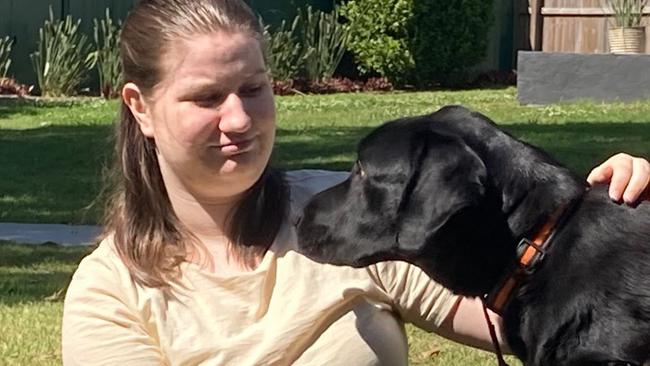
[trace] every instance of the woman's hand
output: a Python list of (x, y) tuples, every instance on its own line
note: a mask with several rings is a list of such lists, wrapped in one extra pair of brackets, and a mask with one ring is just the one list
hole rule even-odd
[(634, 204), (641, 200), (646, 200), (650, 199), (650, 188), (648, 185), (650, 181), (650, 163), (645, 159), (631, 156), (624, 153), (620, 153), (611, 157), (603, 163), (592, 170), (587, 179), (588, 183), (592, 185), (600, 183), (606, 184), (610, 184), (609, 190), (609, 194), (612, 199), (617, 202), (624, 202), (629, 205)]

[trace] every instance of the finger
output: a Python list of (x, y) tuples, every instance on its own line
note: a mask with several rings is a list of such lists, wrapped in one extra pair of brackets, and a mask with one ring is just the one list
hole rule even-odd
[(624, 202), (628, 204), (632, 204), (637, 202), (646, 189), (650, 180), (650, 165), (646, 160), (635, 158), (632, 162), (632, 172), (631, 177), (624, 192), (623, 197)]
[(591, 171), (587, 178), (588, 184), (593, 185), (599, 183), (608, 183), (611, 179), (613, 172), (612, 166), (607, 162), (598, 166)]
[(626, 161), (628, 162), (618, 164), (613, 170), (609, 190), (609, 194), (611, 199), (618, 202), (620, 201), (629, 183), (632, 176), (632, 161)]

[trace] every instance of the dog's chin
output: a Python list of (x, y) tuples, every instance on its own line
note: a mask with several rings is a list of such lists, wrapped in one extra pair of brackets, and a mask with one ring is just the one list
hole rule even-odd
[(322, 263), (326, 263), (334, 259), (329, 252), (323, 249), (321, 243), (312, 243), (314, 242), (304, 243), (300, 242), (298, 246), (298, 252), (310, 259), (317, 262)]
[(354, 248), (354, 246), (349, 244), (339, 244), (335, 245), (331, 243), (314, 243), (302, 244), (298, 246), (298, 251), (308, 258), (318, 263), (359, 268), (366, 267), (380, 262), (397, 260), (401, 260), (401, 257), (392, 252), (384, 252), (380, 251), (359, 255), (358, 251), (348, 251), (343, 249), (348, 248)]
[(308, 258), (319, 263), (327, 263), (337, 265), (350, 265), (338, 255), (337, 255), (333, 245), (330, 240), (323, 240), (323, 235), (329, 238), (329, 235), (325, 235), (326, 231), (324, 227), (311, 225), (303, 225), (298, 226), (298, 240), (297, 251)]
[(299, 253), (316, 262), (324, 264), (329, 264), (339, 266), (364, 267), (385, 259), (384, 256), (372, 254), (363, 256), (359, 255), (358, 251), (344, 249), (355, 248), (355, 246), (346, 242), (341, 238), (334, 238), (329, 235), (310, 235), (315, 232), (303, 227), (299, 232), (297, 249)]

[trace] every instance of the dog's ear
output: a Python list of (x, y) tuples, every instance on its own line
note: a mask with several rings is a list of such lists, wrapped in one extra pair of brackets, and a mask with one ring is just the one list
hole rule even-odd
[(420, 156), (413, 172), (398, 213), (396, 243), (402, 258), (417, 265), (438, 282), (455, 292), (469, 296), (478, 296), (487, 292), (497, 280), (514, 255), (513, 250), (509, 245), (509, 232), (494, 200), (495, 196), (489, 186), (486, 166), (480, 156), (458, 136), (435, 132), (428, 132), (422, 135)]
[(411, 169), (409, 181), (402, 196), (397, 215), (398, 221), (398, 240), (400, 249), (419, 252), (427, 240), (440, 231), (451, 218), (465, 209), (478, 206), (485, 194), (486, 168), (479, 156), (459, 137), (429, 130), (418, 137), (418, 156)]

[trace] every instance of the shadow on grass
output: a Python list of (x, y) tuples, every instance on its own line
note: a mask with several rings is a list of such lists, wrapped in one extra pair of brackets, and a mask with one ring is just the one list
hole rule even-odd
[(503, 125), (504, 129), (523, 140), (547, 151), (562, 163), (579, 173), (585, 175), (596, 165), (615, 153), (624, 152), (650, 159), (650, 122), (644, 123), (585, 123), (551, 124), (523, 124)]
[(110, 126), (100, 125), (79, 125), (77, 126), (52, 126), (34, 129), (22, 130), (0, 129), (0, 170), (4, 179), (0, 179), (0, 221), (68, 223), (84, 223), (97, 221), (99, 207), (89, 211), (85, 209), (96, 197), (101, 187), (102, 173), (111, 149), (108, 142), (110, 134)]
[[(21, 302), (36, 301), (42, 301), (59, 292), (66, 287), (74, 270), (81, 259), (91, 251), (91, 247), (63, 247), (55, 245), (22, 245), (5, 242), (0, 242), (0, 303), (9, 305)], [(60, 300), (60, 296), (55, 299)]]
[(61, 301), (63, 297), (57, 294), (62, 290), (64, 290), (70, 281), (73, 271), (49, 271), (41, 273), (33, 273), (26, 271), (21, 273), (13, 273), (9, 275), (0, 274), (0, 304), (7, 305), (13, 305), (19, 303), (44, 301), (51, 297), (53, 301)]
[(348, 170), (355, 158), (357, 142), (374, 128), (359, 126), (350, 127), (335, 127), (304, 130), (289, 130), (283, 129), (279, 130), (274, 157), (274, 163), (287, 170), (312, 168), (317, 169), (342, 170)]
[[(547, 151), (562, 163), (581, 174), (586, 174), (594, 166), (612, 154), (622, 151), (645, 157), (650, 157), (650, 123), (585, 123), (551, 124), (534, 124), (528, 123), (501, 125), (504, 129), (516, 137)], [(279, 130), (275, 158), (276, 164), (287, 169), (314, 168), (322, 169), (347, 170), (356, 158), (356, 147), (359, 140), (373, 129), (370, 127), (335, 127), (299, 131), (293, 130)]]
[[(90, 210), (84, 209), (96, 199), (101, 188), (102, 172), (112, 149), (108, 142), (111, 127), (106, 125), (81, 125), (77, 126), (53, 126), (28, 130), (14, 130), (0, 129), (0, 170), (4, 179), (0, 179), (0, 221), (66, 223), (96, 223), (104, 203), (96, 201)], [(528, 142), (546, 149), (556, 158), (581, 174), (586, 174), (589, 169), (615, 152), (623, 151), (646, 157), (650, 156), (650, 123), (585, 123), (562, 124), (532, 124), (528, 123), (503, 125), (505, 129)], [(274, 160), (278, 166), (288, 169), (317, 168), (321, 169), (348, 170), (355, 158), (357, 142), (373, 128), (364, 126), (326, 127), (301, 129), (279, 129)]]
[(11, 266), (22, 267), (39, 266), (51, 263), (56, 262), (62, 265), (75, 265), (86, 255), (92, 251), (92, 247), (82, 246), (62, 246), (55, 244), (47, 244), (35, 245), (17, 244), (5, 241), (0, 241), (0, 268)]

